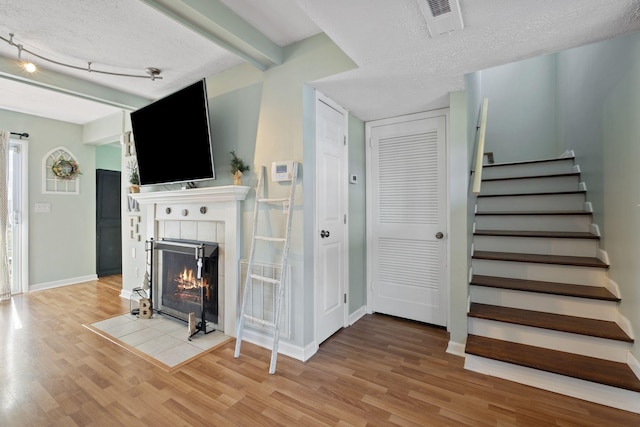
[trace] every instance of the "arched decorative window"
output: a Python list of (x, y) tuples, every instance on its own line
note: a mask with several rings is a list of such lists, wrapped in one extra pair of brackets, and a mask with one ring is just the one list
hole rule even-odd
[(79, 175), (81, 175), (78, 162), (75, 157), (70, 151), (63, 147), (57, 147), (46, 154), (42, 161), (43, 172), (42, 177), (43, 193), (54, 194), (79, 194)]

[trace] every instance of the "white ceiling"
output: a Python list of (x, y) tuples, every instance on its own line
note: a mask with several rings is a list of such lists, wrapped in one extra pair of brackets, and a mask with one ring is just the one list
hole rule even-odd
[(18, 49), (0, 40), (0, 108), (82, 124), (115, 112), (125, 107), (134, 108), (173, 92), (203, 77), (208, 77), (248, 61), (258, 67), (267, 68), (277, 63), (272, 54), (282, 47), (324, 31), (359, 67), (312, 84), (364, 121), (438, 108), (447, 105), (449, 92), (463, 89), (465, 74), (518, 60), (595, 42), (640, 30), (640, 0), (460, 0), (464, 30), (431, 39), (417, 0), (55, 0), (0, 0), (0, 36), (7, 38), (14, 32), (14, 42), (31, 51), (58, 61), (84, 67), (91, 60), (93, 69), (145, 75), (146, 66), (162, 69), (161, 80), (117, 77), (62, 67), (40, 61), (40, 72), (29, 76), (15, 64)]

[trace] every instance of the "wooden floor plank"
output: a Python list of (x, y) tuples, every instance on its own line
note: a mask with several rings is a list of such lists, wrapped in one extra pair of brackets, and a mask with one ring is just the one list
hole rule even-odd
[(304, 363), (280, 354), (275, 375), (268, 374), (271, 350), (246, 342), (240, 357), (235, 359), (233, 341), (172, 372), (166, 372), (92, 332), (83, 326), (127, 311), (130, 304), (111, 287), (93, 281), (13, 297), (11, 302), (0, 303), (0, 400), (0, 426), (94, 425), (125, 426), (241, 425), (284, 426), (456, 426), (571, 425), (576, 426), (601, 425), (640, 426), (640, 415), (627, 412), (465, 370), (463, 358), (446, 352), (449, 336), (445, 329), (407, 320), (376, 314), (366, 315), (351, 326), (340, 331), (321, 344), (317, 353)]

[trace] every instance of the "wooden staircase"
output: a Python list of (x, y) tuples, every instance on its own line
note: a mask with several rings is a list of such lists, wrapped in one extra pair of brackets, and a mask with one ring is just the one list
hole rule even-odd
[(640, 412), (640, 381), (628, 364), (631, 345), (634, 341), (618, 311), (619, 298), (617, 289), (607, 278), (608, 265), (600, 256), (598, 228), (592, 224), (592, 214), (584, 183), (580, 182), (580, 171), (573, 156), (539, 161), (484, 165), (482, 190), (477, 199), (474, 228), (468, 330), (466, 368), (631, 411)]

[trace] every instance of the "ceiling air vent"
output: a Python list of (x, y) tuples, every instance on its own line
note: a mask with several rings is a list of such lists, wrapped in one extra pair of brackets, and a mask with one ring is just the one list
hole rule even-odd
[(450, 33), (457, 30), (462, 30), (464, 26), (462, 21), (462, 17), (458, 0), (418, 0), (421, 9), (426, 21), (431, 38)]

